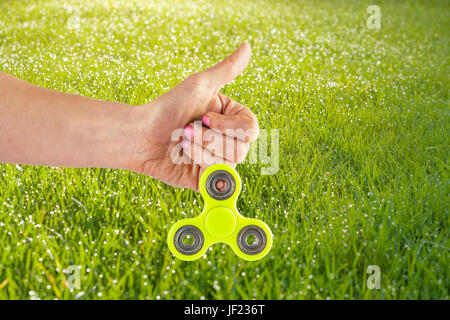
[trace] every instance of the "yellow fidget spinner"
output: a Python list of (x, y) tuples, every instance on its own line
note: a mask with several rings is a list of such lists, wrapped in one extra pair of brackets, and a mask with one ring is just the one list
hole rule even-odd
[(268, 226), (260, 220), (247, 218), (241, 215), (236, 208), (236, 202), (241, 190), (241, 181), (237, 172), (228, 165), (216, 164), (205, 170), (200, 179), (200, 192), (205, 202), (202, 213), (197, 217), (181, 220), (175, 223), (171, 228), (168, 235), (168, 245), (171, 252), (180, 259), (189, 261), (196, 260), (206, 253), (207, 249), (212, 245), (219, 242), (228, 244), (239, 257), (249, 261), (253, 261), (263, 258), (269, 251), (272, 245), (272, 234)]

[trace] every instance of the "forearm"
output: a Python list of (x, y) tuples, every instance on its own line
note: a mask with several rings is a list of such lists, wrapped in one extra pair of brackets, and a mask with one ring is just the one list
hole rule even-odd
[(98, 167), (128, 169), (129, 165), (128, 161), (133, 151), (136, 132), (136, 120), (139, 116), (139, 108), (119, 103), (102, 101), (40, 88), (4, 73), (0, 72), (0, 162), (24, 164), (72, 167)]

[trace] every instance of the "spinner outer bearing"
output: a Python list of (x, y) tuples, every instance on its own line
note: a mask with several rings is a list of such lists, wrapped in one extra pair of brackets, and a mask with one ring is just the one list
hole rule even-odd
[[(213, 172), (207, 177), (205, 186), (207, 192), (213, 199), (218, 200), (225, 200), (229, 198), (233, 195), (236, 190), (236, 182), (232, 174), (224, 170), (218, 170)], [(216, 183), (222, 179), (225, 183), (225, 190), (217, 190)]]
[[(174, 245), (177, 250), (181, 253), (187, 255), (193, 255), (199, 252), (202, 248), (204, 243), (204, 239), (203, 234), (200, 229), (192, 225), (184, 225), (177, 230), (174, 236)], [(183, 243), (183, 238), (188, 235), (194, 237), (194, 243), (187, 245)]]
[[(249, 225), (242, 228), (239, 232), (237, 239), (237, 243), (240, 250), (246, 254), (251, 255), (256, 255), (262, 252), (265, 248), (267, 244), (267, 236), (265, 231), (261, 227), (254, 225)], [(247, 243), (247, 237), (251, 235), (255, 236), (255, 241), (252, 245)]]

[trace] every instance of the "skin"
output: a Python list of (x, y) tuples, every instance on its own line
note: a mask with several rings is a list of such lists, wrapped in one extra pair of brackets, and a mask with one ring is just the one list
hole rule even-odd
[[(249, 44), (244, 42), (235, 52), (210, 69), (191, 75), (175, 87), (150, 103), (140, 106), (132, 106), (122, 103), (102, 101), (41, 88), (0, 71), (0, 162), (30, 165), (42, 165), (68, 167), (98, 167), (130, 170), (156, 178), (172, 186), (185, 187), (198, 191), (198, 182), (203, 171), (212, 163), (226, 163), (233, 166), (244, 160), (249, 148), (249, 143), (257, 138), (259, 130), (257, 118), (250, 109), (219, 93), (220, 89), (244, 71), (250, 59), (251, 51)], [(184, 138), (173, 141), (172, 132), (183, 127)], [(220, 140), (222, 146), (231, 143), (234, 152), (213, 146)], [(228, 129), (242, 129), (247, 131), (247, 136), (238, 136)], [(173, 160), (174, 153), (182, 159), (181, 163)]]

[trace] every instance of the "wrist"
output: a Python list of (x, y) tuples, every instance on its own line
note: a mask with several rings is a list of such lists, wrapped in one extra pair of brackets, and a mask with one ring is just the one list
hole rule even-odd
[(136, 159), (136, 154), (138, 151), (138, 142), (140, 139), (142, 130), (141, 129), (144, 117), (144, 111), (142, 106), (124, 105), (113, 121), (110, 125), (111, 135), (111, 141), (110, 139), (112, 154), (112, 159), (114, 159), (114, 168), (126, 170), (136, 171), (137, 162)]
[(134, 106), (121, 103), (108, 102), (106, 106), (102, 102), (100, 107), (92, 109), (98, 111), (94, 114), (91, 114), (89, 121), (85, 122), (84, 127), (81, 131), (90, 136), (80, 140), (90, 141), (84, 145), (88, 146), (88, 157), (90, 158), (88, 166), (129, 170), (133, 170), (134, 155), (136, 151), (136, 143), (138, 139), (139, 126), (142, 120), (142, 108), (139, 106)]

